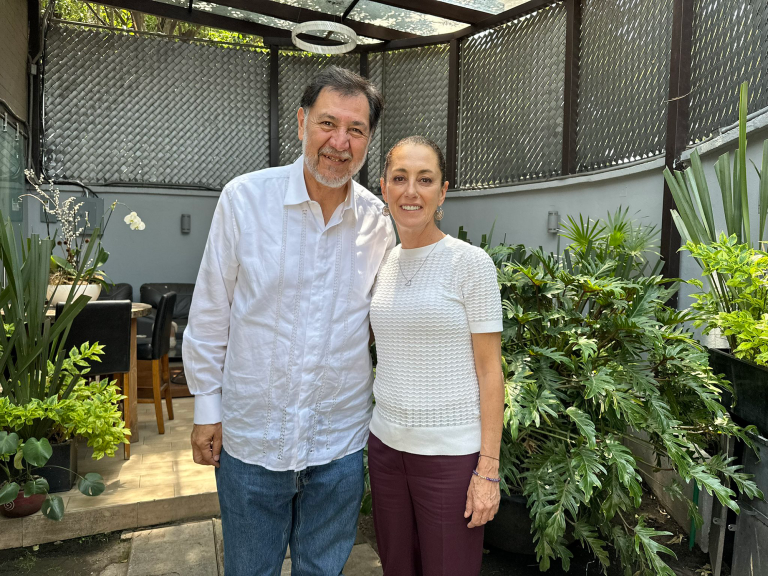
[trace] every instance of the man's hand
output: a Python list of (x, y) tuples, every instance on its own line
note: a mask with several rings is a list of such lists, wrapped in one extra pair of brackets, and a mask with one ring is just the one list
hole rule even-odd
[(191, 436), (191, 442), (194, 462), (203, 465), (211, 465), (219, 468), (219, 461), (222, 444), (222, 427), (221, 423), (200, 425), (195, 424)]

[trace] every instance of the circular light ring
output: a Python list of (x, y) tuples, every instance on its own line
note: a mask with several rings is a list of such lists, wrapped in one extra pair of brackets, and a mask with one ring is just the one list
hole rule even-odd
[[(349, 27), (335, 22), (327, 21), (308, 21), (295, 26), (292, 31), (292, 41), (295, 46), (308, 52), (320, 54), (340, 54), (348, 52), (356, 47), (358, 40), (356, 33)], [(304, 41), (298, 38), (299, 34), (310, 32), (331, 32), (343, 35), (349, 40), (345, 43), (340, 45), (326, 45), (312, 44)]]

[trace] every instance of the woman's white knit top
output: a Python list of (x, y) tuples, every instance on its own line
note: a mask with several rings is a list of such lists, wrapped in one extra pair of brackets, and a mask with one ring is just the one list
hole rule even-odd
[(374, 386), (375, 405), (370, 430), (387, 446), (405, 452), (426, 455), (463, 455), (480, 450), (481, 434), (478, 379), (476, 374), (471, 333), (502, 332), (502, 312), (496, 269), (490, 257), (481, 249), (446, 235), (439, 243), (415, 249), (394, 248), (383, 260), (373, 290), (370, 316), (375, 337), (378, 361)]

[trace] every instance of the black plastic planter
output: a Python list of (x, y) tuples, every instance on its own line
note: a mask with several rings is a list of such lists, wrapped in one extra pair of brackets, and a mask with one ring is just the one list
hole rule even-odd
[(52, 444), (53, 453), (46, 466), (34, 472), (45, 478), (49, 484), (49, 493), (64, 492), (69, 491), (75, 484), (77, 468), (77, 442), (71, 439), (66, 442), (59, 444)]
[[(768, 436), (768, 370), (749, 361), (737, 359), (729, 353), (718, 349), (709, 348), (710, 364), (716, 374), (722, 374), (732, 384), (736, 398), (735, 405), (730, 408), (730, 412), (740, 424), (754, 424), (762, 436)], [(729, 402), (725, 397), (725, 405), (728, 406)]]
[(493, 520), (487, 523), (485, 527), (484, 538), (485, 545), (493, 547), (507, 552), (519, 554), (535, 554), (535, 546), (531, 532), (532, 523), (527, 506), (527, 500), (522, 495), (507, 495), (502, 493), (499, 509)]

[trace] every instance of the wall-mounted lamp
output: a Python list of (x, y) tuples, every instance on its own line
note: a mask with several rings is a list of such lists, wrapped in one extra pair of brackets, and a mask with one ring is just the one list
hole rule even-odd
[(191, 214), (181, 214), (181, 234), (189, 234), (191, 227)]
[(558, 211), (549, 211), (548, 213), (547, 224), (548, 232), (552, 234), (557, 234), (559, 231), (559, 215)]

